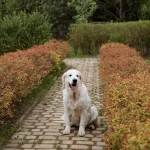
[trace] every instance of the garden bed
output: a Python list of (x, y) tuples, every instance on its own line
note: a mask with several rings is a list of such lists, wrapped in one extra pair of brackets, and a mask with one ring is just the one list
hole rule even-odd
[(36, 46), (31, 48), (27, 50), (8, 53), (0, 57), (0, 76), (1, 80), (0, 85), (0, 92), (1, 90), (0, 97), (0, 125), (1, 125), (6, 121), (4, 120), (8, 120), (13, 117), (17, 106), (21, 103), (22, 103), (23, 98), (27, 96), (30, 92), (40, 84), (41, 84), (42, 79), (48, 75), (51, 72), (55, 70), (59, 70), (61, 61), (63, 59), (66, 57), (70, 49), (70, 48), (67, 42), (62, 42), (54, 40), (51, 41), (42, 45)]
[(116, 43), (111, 43), (109, 44), (104, 44), (100, 49), (100, 55), (101, 65), (100, 69), (101, 77), (104, 81), (105, 85), (104, 90), (103, 97), (105, 116), (108, 119), (109, 125), (108, 131), (105, 135), (105, 141), (108, 145), (107, 149), (117, 150), (118, 149), (126, 150), (128, 149), (135, 150), (140, 149), (145, 150), (150, 149), (150, 110), (149, 112), (150, 106), (150, 99), (149, 95), (150, 91), (149, 84), (150, 86), (150, 67), (148, 63), (142, 58), (138, 54), (135, 49), (131, 48), (127, 45)]

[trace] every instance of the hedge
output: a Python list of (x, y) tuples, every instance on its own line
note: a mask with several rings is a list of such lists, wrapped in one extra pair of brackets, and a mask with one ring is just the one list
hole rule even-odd
[(105, 116), (108, 120), (109, 124), (108, 130), (105, 135), (104, 139), (108, 146), (105, 148), (111, 150), (120, 150), (118, 149), (127, 150), (145, 150), (150, 149), (150, 110), (149, 112), (150, 106), (150, 99), (149, 95), (150, 91), (150, 77), (149, 75), (150, 71), (150, 67), (138, 54), (135, 49), (129, 47), (129, 46), (117, 43), (111, 43), (109, 44), (104, 44), (100, 49), (100, 55), (101, 65), (100, 69), (101, 77), (104, 81), (105, 85), (103, 96)]
[(148, 55), (150, 52), (150, 21), (137, 21), (135, 22), (128, 22), (116, 23), (96, 24), (84, 24), (78, 25), (80, 24), (75, 24), (71, 25), (68, 35), (70, 44), (74, 49), (74, 51), (75, 55), (78, 51), (79, 48), (81, 50), (83, 54), (98, 54), (99, 50), (99, 48), (102, 44), (110, 42), (117, 42), (127, 44), (132, 47), (136, 48), (137, 50), (141, 52), (142, 55)]
[(37, 45), (42, 44), (51, 38), (51, 34), (50, 29), (51, 27), (48, 22), (44, 20), (44, 16), (38, 12), (33, 12), (32, 14), (28, 14), (24, 12), (20, 12), (19, 14), (14, 13), (13, 15), (4, 17), (1, 21), (0, 19), (0, 54), (2, 54), (5, 52), (9, 52), (16, 51), (16, 49), (20, 49), (18, 50), (30, 48), (34, 45)]
[(52, 40), (43, 45), (35, 46), (30, 49), (29, 49), (22, 51), (13, 52), (7, 53), (0, 57), (0, 92), (1, 90), (0, 97), (0, 124), (3, 124), (5, 121), (13, 116), (18, 103), (21, 103), (23, 97), (26, 97), (35, 87), (39, 85), (44, 77), (49, 73), (55, 69), (59, 69), (61, 60), (65, 58), (66, 57), (68, 53), (70, 48), (67, 42)]

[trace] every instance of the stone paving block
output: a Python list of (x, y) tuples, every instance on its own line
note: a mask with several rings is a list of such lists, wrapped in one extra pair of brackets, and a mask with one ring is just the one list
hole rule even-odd
[(52, 144), (35, 144), (34, 148), (39, 149), (37, 148), (42, 149), (49, 149), (54, 147), (54, 145)]
[(38, 126), (44, 126), (44, 123), (36, 123), (33, 125)]
[(5, 148), (2, 150), (20, 150), (22, 149), (14, 148)]
[(90, 141), (76, 141), (76, 144), (83, 145), (94, 145), (94, 142)]
[(36, 136), (45, 134), (42, 132), (33, 132), (32, 135), (34, 136), (35, 135)]
[(60, 142), (56, 140), (42, 140), (42, 143), (45, 144), (58, 144)]
[(37, 126), (38, 129), (45, 129), (47, 127), (44, 125), (42, 126)]
[(19, 132), (17, 133), (15, 134), (17, 135), (31, 135), (31, 132)]
[(58, 129), (48, 128), (49, 129), (44, 129), (41, 131), (46, 132), (50, 132), (54, 133), (54, 132), (58, 133), (60, 131)]
[(69, 140), (69, 137), (65, 136), (61, 136), (57, 139), (62, 140)]
[(46, 132), (48, 133), (45, 133), (45, 135), (56, 136), (61, 136), (63, 134), (58, 132), (59, 133), (55, 132), (57, 133)]
[(23, 149), (26, 150), (36, 150), (34, 149)]
[(32, 129), (31, 132), (40, 132), (42, 130), (40, 129)]
[(23, 125), (24, 128), (33, 129), (37, 128), (36, 127), (32, 125)]
[(16, 143), (9, 143), (7, 146), (8, 147), (15, 148), (20, 144)]
[(40, 140), (36, 139), (34, 140), (27, 140), (29, 141), (25, 143), (33, 144), (40, 143)]
[(26, 136), (25, 139), (30, 140), (36, 139), (38, 137), (36, 136), (30, 135), (32, 136)]
[(85, 145), (71, 145), (71, 147), (69, 148), (76, 150), (89, 150), (89, 146)]
[(60, 148), (63, 149), (67, 149), (68, 146), (66, 145), (60, 145)]
[(72, 140), (79, 141), (89, 141), (89, 138), (81, 137), (73, 137)]
[(21, 145), (21, 148), (27, 149), (32, 148), (33, 144), (25, 144)]
[(44, 136), (39, 136), (39, 139), (50, 140), (55, 140), (56, 138), (56, 136), (48, 136), (42, 135)]
[(41, 123), (49, 123), (49, 120), (40, 120)]
[(87, 134), (83, 137), (91, 138), (95, 135), (92, 134)]
[(102, 140), (101, 138), (92, 138), (92, 141), (94, 141), (98, 142)]
[(66, 144), (69, 145), (73, 144), (73, 141), (71, 140), (65, 140), (65, 142), (64, 140), (62, 144)]
[(101, 146), (105, 146), (105, 142), (97, 142), (96, 144)]
[(102, 134), (102, 131), (96, 130), (91, 132), (94, 134)]
[(104, 150), (104, 148), (99, 146), (92, 146), (92, 150)]

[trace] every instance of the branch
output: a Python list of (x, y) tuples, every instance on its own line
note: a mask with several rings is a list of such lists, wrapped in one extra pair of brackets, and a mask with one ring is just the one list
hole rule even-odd
[(102, 5), (103, 9), (107, 12), (109, 13), (117, 19), (118, 19), (118, 17), (108, 10), (106, 9), (104, 5)]

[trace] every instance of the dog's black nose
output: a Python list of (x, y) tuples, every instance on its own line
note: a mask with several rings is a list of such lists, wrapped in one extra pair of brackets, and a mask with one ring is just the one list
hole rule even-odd
[(77, 79), (73, 79), (73, 82), (76, 83), (77, 83)]

